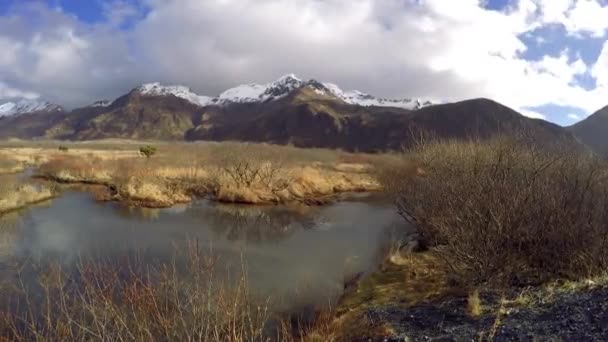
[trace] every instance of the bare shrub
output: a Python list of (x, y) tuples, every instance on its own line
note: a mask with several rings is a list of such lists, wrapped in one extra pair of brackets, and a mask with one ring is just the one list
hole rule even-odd
[(249, 292), (246, 274), (231, 282), (221, 281), (215, 276), (216, 257), (201, 252), (195, 244), (189, 248), (185, 270), (170, 264), (142, 265), (135, 258), (120, 267), (112, 263), (96, 260), (83, 260), (75, 272), (65, 270), (59, 264), (42, 265), (36, 284), (23, 285), (12, 293), (14, 300), (7, 311), (0, 310), (0, 336), (9, 340), (24, 341), (38, 340), (43, 341), (126, 341), (265, 341), (264, 330), (270, 317), (266, 301), (254, 300)]
[(420, 145), (413, 153), (425, 174), (419, 177), (403, 177), (396, 171), (381, 178), (394, 193), (399, 210), (403, 217), (415, 224), (425, 242), (434, 247), (460, 280), (469, 283), (493, 282), (499, 285), (520, 285), (543, 282), (554, 278), (580, 278), (603, 272), (608, 265), (608, 181), (606, 163), (591, 155), (553, 149), (549, 152), (517, 140), (499, 137), (487, 142), (432, 142)]
[(215, 159), (220, 172), (225, 176), (234, 182), (237, 186), (248, 187), (259, 185), (269, 188), (272, 188), (282, 182), (280, 178), (282, 173), (283, 165), (280, 155), (266, 155), (256, 146), (241, 144), (243, 145), (234, 145), (218, 154)]

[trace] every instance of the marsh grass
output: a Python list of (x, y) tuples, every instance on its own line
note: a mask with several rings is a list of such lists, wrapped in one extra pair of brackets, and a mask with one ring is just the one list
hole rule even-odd
[(18, 161), (8, 157), (2, 156), (0, 156), (0, 174), (9, 174), (16, 173), (20, 172), (24, 170), (24, 165)]
[(115, 191), (114, 199), (150, 207), (162, 207), (189, 201), (196, 196), (207, 196), (219, 201), (256, 204), (295, 202), (322, 202), (336, 194), (346, 192), (374, 191), (380, 188), (370, 171), (370, 165), (344, 163), (344, 160), (368, 160), (366, 157), (336, 151), (297, 149), (292, 147), (241, 143), (220, 143), (197, 144), (176, 143), (159, 145), (157, 154), (152, 158), (138, 157), (136, 153), (128, 158), (125, 150), (114, 159), (109, 152), (74, 153), (79, 149), (74, 148), (68, 153), (52, 155), (39, 168), (40, 176), (57, 182), (100, 184), (106, 185)]
[(56, 190), (51, 186), (37, 186), (19, 179), (19, 177), (15, 175), (0, 175), (0, 215), (12, 211), (20, 209), (29, 205), (47, 200), (56, 196)]

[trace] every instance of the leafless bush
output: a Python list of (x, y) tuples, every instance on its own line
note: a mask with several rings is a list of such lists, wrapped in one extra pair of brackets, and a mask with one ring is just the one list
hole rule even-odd
[(96, 260), (82, 261), (76, 272), (69, 272), (56, 264), (43, 266), (37, 283), (22, 286), (13, 293), (14, 302), (8, 305), (9, 311), (0, 310), (0, 338), (18, 341), (87, 341), (91, 340), (108, 341), (160, 341), (265, 341), (264, 330), (270, 317), (266, 301), (255, 301), (249, 293), (246, 275), (231, 283), (221, 281), (214, 276), (216, 258), (202, 252), (197, 248), (190, 248), (186, 270), (180, 270), (174, 265), (141, 265), (133, 260), (120, 267), (112, 263)]
[(221, 173), (233, 181), (237, 186), (250, 187), (256, 185), (260, 185), (271, 188), (280, 182), (283, 165), (280, 155), (269, 156), (261, 153), (257, 146), (243, 145), (234, 145), (229, 149), (222, 151), (222, 155), (217, 155), (215, 159)]
[(432, 142), (421, 145), (413, 152), (425, 175), (414, 177), (401, 177), (398, 170), (381, 178), (394, 193), (401, 215), (416, 225), (423, 239), (437, 251), (461, 280), (473, 283), (493, 282), (500, 285), (518, 285), (541, 282), (557, 278), (580, 278), (603, 272), (608, 265), (608, 170), (605, 163), (591, 155), (555, 149), (548, 151), (517, 140), (499, 137), (487, 142)]

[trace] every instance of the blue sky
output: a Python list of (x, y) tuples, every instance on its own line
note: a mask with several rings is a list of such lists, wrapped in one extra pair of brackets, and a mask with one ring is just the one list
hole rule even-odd
[[(5, 56), (0, 58), (0, 100), (20, 94), (41, 97), (73, 106), (101, 98), (111, 98), (142, 82), (156, 81), (185, 84), (204, 95), (213, 95), (234, 84), (269, 81), (285, 73), (295, 73), (304, 78), (316, 78), (385, 97), (420, 97), (448, 101), (477, 97), (490, 97), (528, 115), (567, 125), (585, 117), (608, 103), (608, 0), (350, 0), (235, 0), (231, 1), (213, 0), (0, 0), (0, 46)], [(32, 7), (43, 20), (31, 19)]]

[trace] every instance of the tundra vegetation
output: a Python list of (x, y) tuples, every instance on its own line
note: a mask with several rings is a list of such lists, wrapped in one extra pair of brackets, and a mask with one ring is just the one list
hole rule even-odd
[[(608, 162), (591, 153), (570, 150), (567, 146), (540, 147), (520, 138), (499, 136), (487, 141), (465, 141), (425, 140), (403, 155), (405, 163), (386, 164), (379, 168), (378, 180), (391, 195), (401, 216), (416, 229), (415, 244), (398, 243), (388, 254), (385, 264), (376, 272), (360, 283), (358, 290), (346, 295), (338, 311), (343, 313), (340, 322), (349, 326), (350, 336), (391, 335), (393, 328), (372, 323), (366, 317), (372, 308), (399, 304), (404, 312), (425, 303), (441, 301), (447, 298), (463, 298), (462, 317), (480, 318), (490, 314), (495, 317), (493, 326), (477, 334), (480, 338), (491, 340), (497, 332), (503, 319), (515, 308), (543, 306), (560, 297), (555, 293), (568, 293), (608, 285), (608, 174)], [(484, 298), (500, 298), (484, 304)]]
[(245, 271), (230, 279), (216, 277), (218, 257), (200, 249), (197, 242), (193, 241), (185, 251), (186, 265), (141, 263), (137, 257), (127, 258), (120, 264), (100, 260), (82, 259), (76, 270), (67, 270), (57, 263), (43, 263), (36, 265), (15, 265), (24, 268), (39, 268), (40, 272), (34, 283), (26, 281), (20, 272), (18, 286), (4, 287), (0, 310), (0, 338), (12, 341), (115, 341), (119, 340), (140, 341), (174, 340), (179, 341), (267, 341), (271, 339), (279, 341), (295, 341), (306, 335), (312, 336), (312, 326), (316, 326), (314, 334), (325, 341), (333, 340), (332, 331), (323, 330), (327, 325), (322, 323), (330, 316), (322, 315), (311, 325), (299, 325), (297, 329), (292, 328), (292, 317), (273, 314), (270, 308), (270, 299), (255, 298), (250, 292)]
[[(392, 198), (405, 223), (415, 226), (415, 244), (395, 240), (379, 270), (365, 277), (345, 293), (334, 312), (321, 314), (313, 326), (294, 333), (290, 323), (268, 314), (265, 305), (248, 297), (245, 277), (232, 286), (209, 292), (209, 280), (213, 273), (197, 252), (192, 253), (192, 268), (186, 278), (166, 265), (151, 273), (136, 272), (125, 278), (95, 263), (83, 265), (79, 274), (85, 287), (74, 290), (62, 283), (69, 278), (58, 271), (43, 282), (42, 319), (27, 313), (0, 315), (2, 335), (14, 339), (92, 339), (109, 335), (112, 340), (191, 339), (218, 340), (263, 340), (270, 326), (280, 341), (306, 336), (310, 340), (347, 340), (359, 337), (394, 336), (393, 327), (369, 319), (369, 310), (391, 304), (405, 309), (450, 296), (464, 296), (463, 312), (473, 320), (494, 314), (493, 325), (478, 336), (492, 340), (511, 307), (533, 306), (553, 300), (559, 291), (575, 291), (608, 284), (608, 164), (593, 154), (563, 146), (539, 147), (523, 139), (499, 136), (485, 141), (426, 140), (402, 154), (369, 155), (287, 147), (233, 143), (209, 144), (158, 144), (157, 154), (148, 160), (140, 155), (137, 145), (122, 144), (120, 151), (111, 145), (70, 145), (70, 154), (53, 154), (51, 145), (6, 148), (21, 163), (39, 165), (39, 175), (54, 182), (95, 184), (104, 187), (97, 196), (147, 206), (167, 206), (199, 196), (208, 196), (217, 200), (255, 204), (296, 202), (321, 203), (341, 192), (383, 190)], [(484, 302), (488, 292), (498, 293), (499, 305)]]
[(41, 202), (52, 198), (57, 194), (53, 186), (41, 185), (40, 186), (19, 180), (17, 176), (13, 175), (0, 175), (0, 215), (4, 213), (23, 208), (29, 205)]
[[(166, 207), (178, 203), (191, 201), (193, 197), (204, 196), (218, 201), (255, 204), (287, 203), (292, 202), (323, 203), (343, 193), (380, 190), (380, 186), (373, 175), (370, 160), (379, 156), (369, 156), (319, 149), (300, 149), (291, 147), (240, 143), (161, 143), (139, 147), (133, 144), (109, 142), (105, 144), (76, 143), (69, 147), (70, 153), (57, 153), (52, 144), (48, 142), (37, 146), (27, 143), (23, 146), (15, 145), (3, 149), (1, 153), (22, 163), (37, 165), (38, 177), (59, 183), (73, 183), (103, 185), (105, 189), (95, 188), (100, 199), (116, 200), (130, 204), (149, 207)], [(115, 145), (121, 144), (118, 150)]]

